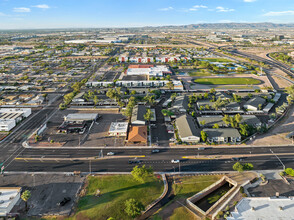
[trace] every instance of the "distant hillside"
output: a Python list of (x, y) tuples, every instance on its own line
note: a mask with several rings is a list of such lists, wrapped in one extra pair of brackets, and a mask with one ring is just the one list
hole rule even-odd
[(266, 23), (212, 23), (194, 24), (178, 26), (163, 26), (163, 28), (175, 28), (194, 29), (248, 29), (254, 29), (252, 28), (261, 29), (281, 28), (294, 28), (294, 23), (290, 24), (279, 24), (264, 22)]

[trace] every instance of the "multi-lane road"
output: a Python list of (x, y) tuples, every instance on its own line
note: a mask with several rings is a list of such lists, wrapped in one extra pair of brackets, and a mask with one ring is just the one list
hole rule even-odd
[[(252, 163), (257, 170), (270, 169), (283, 169), (283, 164), (287, 167), (294, 167), (294, 148), (289, 146), (279, 147), (260, 147), (216, 148), (202, 150), (187, 148), (176, 149), (166, 148), (162, 148), (159, 153), (151, 153), (151, 149), (142, 148), (134, 149), (125, 149), (121, 148), (117, 149), (82, 149), (78, 148), (74, 149), (26, 149), (19, 154), (11, 163), (7, 169), (7, 171), (50, 172), (71, 172), (75, 171), (88, 172), (127, 172), (131, 171), (133, 167), (139, 164), (150, 166), (156, 171), (166, 172), (191, 171), (225, 171), (232, 170), (232, 166), (236, 161), (236, 157), (245, 163)], [(114, 156), (107, 156), (107, 152), (115, 152)], [(180, 163), (171, 163), (172, 159), (180, 160)], [(136, 163), (130, 164), (129, 161), (136, 161), (141, 163)]]

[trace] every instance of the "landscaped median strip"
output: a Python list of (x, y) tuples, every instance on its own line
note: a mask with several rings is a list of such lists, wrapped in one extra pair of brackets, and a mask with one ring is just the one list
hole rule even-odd
[[(273, 156), (272, 152), (267, 154), (249, 154), (231, 155), (204, 155), (198, 156), (200, 155), (185, 156), (181, 157), (184, 159), (207, 160), (223, 159), (240, 158), (250, 157), (267, 156)], [(275, 153), (275, 155), (280, 156), (285, 156), (294, 155), (294, 153)]]
[(112, 159), (129, 158), (143, 158), (147, 156), (143, 155), (127, 155), (125, 156), (114, 156), (96, 157), (91, 157), (73, 158), (61, 158), (37, 157), (17, 157), (13, 159), (16, 160), (33, 161), (71, 161), (82, 160), (86, 161), (91, 160), (97, 160)]

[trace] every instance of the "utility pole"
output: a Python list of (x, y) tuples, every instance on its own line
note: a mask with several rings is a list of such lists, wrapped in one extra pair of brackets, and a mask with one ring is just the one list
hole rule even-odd
[(279, 161), (282, 165), (283, 166), (283, 170), (285, 170), (286, 169), (284, 164), (276, 154), (270, 149), (270, 151), (274, 156), (275, 154), (275, 156)]
[(91, 175), (91, 158), (89, 161), (89, 172)]

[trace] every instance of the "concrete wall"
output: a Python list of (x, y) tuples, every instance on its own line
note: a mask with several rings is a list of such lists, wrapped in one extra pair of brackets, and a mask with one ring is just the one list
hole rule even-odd
[[(223, 177), (223, 178), (206, 188), (200, 192), (191, 197), (187, 199), (187, 202), (190, 206), (192, 208), (205, 216), (206, 215), (224, 200), (237, 186), (237, 182), (231, 179), (226, 176)], [(226, 195), (225, 195), (217, 201), (214, 205), (209, 208), (206, 212), (204, 211), (194, 204), (195, 203), (211, 193), (212, 192), (224, 185), (227, 182), (233, 185), (234, 187), (227, 192)]]

